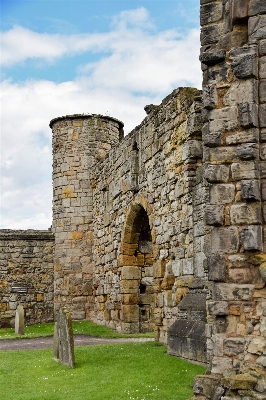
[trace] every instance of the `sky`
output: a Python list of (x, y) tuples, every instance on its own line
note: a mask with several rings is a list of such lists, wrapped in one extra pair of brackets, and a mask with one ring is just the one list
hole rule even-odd
[(200, 88), (202, 79), (199, 60), (199, 0), (9, 0), (0, 0), (1, 61), (1, 116), (1, 204), (0, 229), (48, 229), (52, 222), (52, 157), (50, 120), (61, 115), (80, 113), (92, 113), (112, 116), (123, 121), (126, 135), (145, 118), (144, 106), (148, 104), (158, 104), (177, 87), (188, 86)]

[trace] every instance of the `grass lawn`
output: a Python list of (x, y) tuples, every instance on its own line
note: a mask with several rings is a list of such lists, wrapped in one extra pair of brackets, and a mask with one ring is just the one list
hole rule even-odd
[[(108, 338), (138, 337), (154, 337), (154, 333), (136, 334), (119, 334), (110, 329), (106, 326), (98, 325), (88, 320), (82, 321), (73, 321), (72, 325), (74, 334), (85, 334), (97, 337)], [(27, 338), (51, 336), (53, 335), (54, 323), (52, 322), (50, 323), (38, 324), (25, 327), (25, 334), (21, 336), (15, 335), (14, 328), (0, 328), (0, 339), (8, 339)]]
[(194, 376), (203, 373), (206, 368), (194, 365), (166, 354), (166, 347), (156, 342), (146, 342), (144, 343), (101, 345), (85, 347), (75, 347), (76, 368), (72, 369), (64, 366), (52, 359), (52, 353), (50, 349), (40, 350), (2, 351), (0, 359), (0, 400), (108, 400), (141, 399), (149, 400), (188, 400), (193, 394), (191, 389)]

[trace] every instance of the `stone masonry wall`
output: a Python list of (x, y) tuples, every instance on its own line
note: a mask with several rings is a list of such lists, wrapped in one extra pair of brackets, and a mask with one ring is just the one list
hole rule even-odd
[(31, 324), (53, 321), (54, 317), (53, 302), (54, 281), (53, 264), (53, 252), (54, 238), (50, 231), (23, 230), (0, 230), (0, 327), (7, 327), (14, 326), (15, 316), (15, 312), (18, 305), (22, 305), (25, 310), (25, 324)]
[(266, 0), (227, 0), (219, 1), (201, 0), (201, 58), (203, 73), (203, 118), (204, 166), (209, 194), (206, 206), (206, 222), (211, 228), (210, 235), (205, 238), (205, 248), (209, 272), (209, 279), (213, 281), (212, 297), (207, 301), (207, 344), (211, 375), (196, 378), (194, 388), (195, 395), (201, 399), (264, 399), (266, 395), (266, 368), (265, 263), (265, 174), (266, 93), (265, 89), (266, 43)]

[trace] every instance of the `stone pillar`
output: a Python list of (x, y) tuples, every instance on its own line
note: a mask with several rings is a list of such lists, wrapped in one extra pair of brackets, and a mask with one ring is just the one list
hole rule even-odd
[(93, 269), (94, 265), (93, 252), (93, 192), (97, 162), (103, 159), (111, 148), (117, 145), (123, 136), (123, 124), (114, 118), (97, 115), (71, 115), (54, 119), (50, 123), (53, 133), (53, 231), (55, 238), (54, 258), (55, 280), (55, 312), (58, 312), (60, 306), (66, 306), (72, 315), (73, 319), (83, 319), (92, 317), (94, 312), (93, 301)]
[[(260, 310), (265, 307), (262, 289), (264, 285), (259, 272), (258, 264), (254, 255), (263, 251), (263, 231), (265, 224), (262, 215), (264, 196), (263, 192), (265, 173), (264, 149), (266, 120), (265, 61), (266, 47), (266, 0), (201, 0), (201, 59), (203, 74), (203, 91), (204, 121), (203, 130), (205, 179), (209, 194), (209, 200), (206, 206), (205, 222), (210, 228), (210, 236), (206, 237), (205, 242), (209, 280), (213, 282), (213, 289), (209, 296), (207, 307), (208, 321), (207, 338), (208, 357), (211, 373), (215, 375), (217, 380), (210, 391), (210, 379), (195, 382), (194, 390), (197, 395), (220, 399), (222, 395), (241, 399), (252, 394), (244, 389), (255, 389), (255, 381), (247, 387), (233, 381), (234, 373), (241, 375), (252, 370), (264, 377), (265, 373), (259, 362), (259, 352), (254, 343), (260, 343), (261, 348), (265, 346), (265, 321)], [(246, 382), (250, 380), (246, 375), (242, 380)], [(218, 376), (227, 378), (219, 380)]]

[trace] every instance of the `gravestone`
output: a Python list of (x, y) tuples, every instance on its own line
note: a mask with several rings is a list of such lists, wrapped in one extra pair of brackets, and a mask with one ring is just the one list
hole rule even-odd
[(15, 319), (15, 334), (20, 335), (24, 335), (24, 309), (22, 305), (19, 305), (16, 310)]
[(71, 315), (68, 310), (64, 308), (60, 308), (59, 311), (57, 322), (54, 333), (54, 346), (53, 351), (55, 359), (60, 361), (64, 365), (69, 366), (73, 368), (75, 367), (74, 344), (73, 332)]

